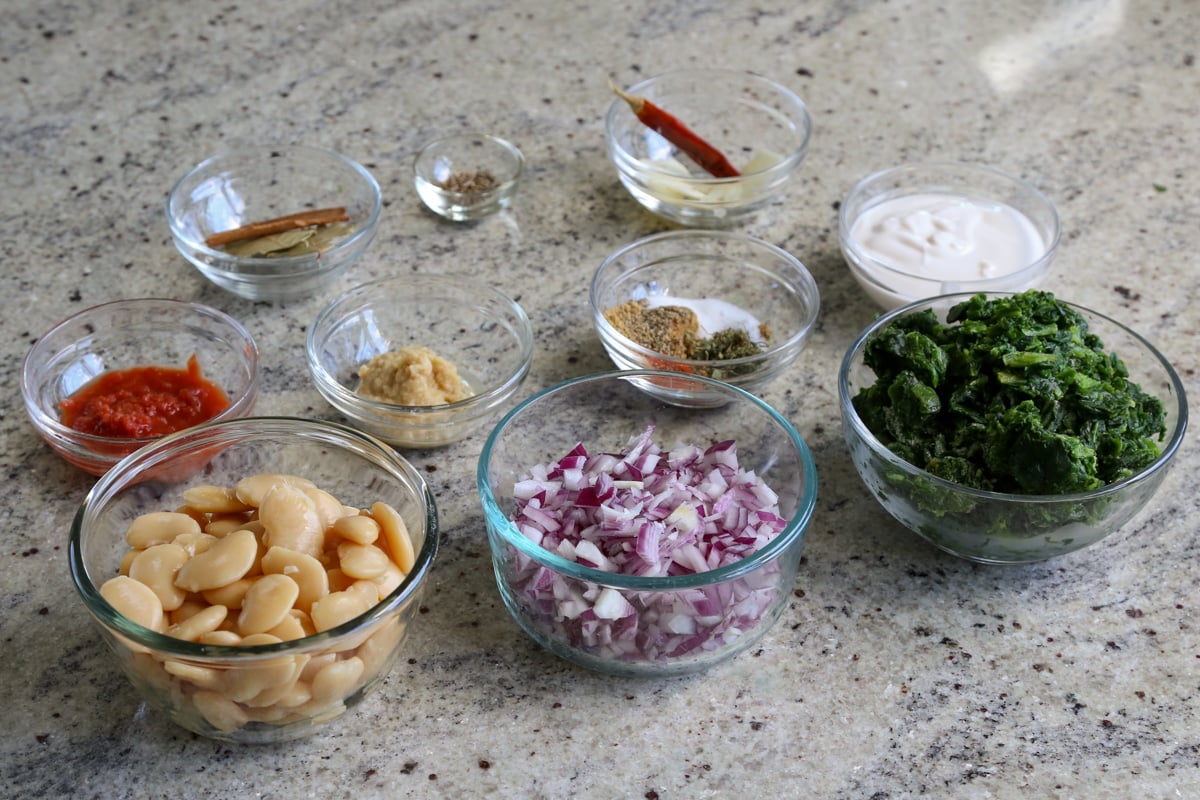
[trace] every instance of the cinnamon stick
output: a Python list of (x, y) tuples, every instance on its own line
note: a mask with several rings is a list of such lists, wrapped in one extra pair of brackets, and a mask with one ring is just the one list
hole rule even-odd
[(209, 235), (204, 242), (210, 247), (218, 247), (235, 242), (248, 240), (292, 230), (333, 223), (350, 221), (345, 206), (304, 211), (280, 217), (251, 223), (237, 228)]

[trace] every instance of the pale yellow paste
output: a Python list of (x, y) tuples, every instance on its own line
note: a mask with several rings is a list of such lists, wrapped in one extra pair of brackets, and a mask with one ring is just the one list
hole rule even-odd
[(456, 366), (425, 346), (406, 346), (374, 357), (359, 369), (360, 384), (357, 392), (363, 397), (399, 405), (414, 406), (438, 405), (459, 401), (471, 396), (472, 392), (458, 373)]

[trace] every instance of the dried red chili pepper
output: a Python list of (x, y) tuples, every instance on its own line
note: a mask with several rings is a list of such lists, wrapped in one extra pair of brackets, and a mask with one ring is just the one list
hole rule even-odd
[(675, 116), (667, 112), (644, 97), (627, 94), (613, 84), (612, 89), (617, 95), (628, 103), (631, 109), (640, 122), (658, 133), (677, 147), (706, 171), (718, 178), (735, 177), (741, 174), (716, 147), (711, 145), (694, 132)]

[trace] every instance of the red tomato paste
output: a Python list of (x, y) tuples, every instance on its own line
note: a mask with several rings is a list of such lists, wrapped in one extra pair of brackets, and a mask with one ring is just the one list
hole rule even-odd
[(223, 390), (203, 377), (197, 358), (194, 354), (189, 358), (186, 370), (151, 366), (112, 371), (101, 374), (60, 403), (62, 424), (82, 433), (117, 438), (152, 438), (181, 430), (212, 418), (228, 407), (230, 402)]

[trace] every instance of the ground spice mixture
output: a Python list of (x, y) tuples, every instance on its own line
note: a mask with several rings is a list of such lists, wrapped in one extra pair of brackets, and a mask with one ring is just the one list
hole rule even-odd
[(479, 170), (475, 171), (461, 171), (452, 173), (440, 185), (447, 191), (462, 193), (480, 193), (488, 191), (498, 186), (498, 181), (492, 173), (486, 170)]
[[(630, 300), (605, 311), (605, 318), (620, 333), (640, 345), (667, 356), (692, 360), (725, 360), (758, 354), (763, 349), (747, 331), (737, 328), (721, 330), (707, 338), (701, 338), (698, 316), (691, 308), (669, 305), (650, 307), (644, 300)], [(769, 329), (763, 324), (760, 331), (764, 339), (769, 339)]]

